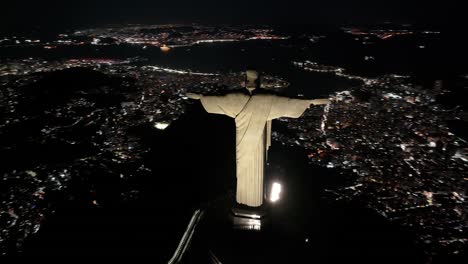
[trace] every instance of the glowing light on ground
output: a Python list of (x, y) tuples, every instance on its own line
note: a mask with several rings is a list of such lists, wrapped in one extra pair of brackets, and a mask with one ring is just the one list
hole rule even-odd
[(154, 125), (155, 128), (162, 130), (166, 129), (169, 125), (168, 123), (160, 122), (156, 122)]
[(271, 202), (275, 202), (279, 200), (280, 198), (281, 188), (282, 188), (281, 184), (274, 182), (276, 183), (273, 183), (271, 192), (270, 196), (270, 200)]
[(160, 50), (164, 52), (166, 52), (170, 51), (170, 47), (169, 47), (165, 45), (164, 45), (160, 47)]

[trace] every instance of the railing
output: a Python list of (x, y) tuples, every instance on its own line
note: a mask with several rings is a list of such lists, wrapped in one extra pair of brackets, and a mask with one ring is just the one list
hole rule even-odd
[(196, 228), (204, 213), (204, 211), (197, 209), (192, 216), (192, 217), (188, 225), (186, 230), (183, 235), (172, 257), (168, 262), (168, 264), (172, 264), (179, 263), (182, 259), (191, 242), (194, 233)]

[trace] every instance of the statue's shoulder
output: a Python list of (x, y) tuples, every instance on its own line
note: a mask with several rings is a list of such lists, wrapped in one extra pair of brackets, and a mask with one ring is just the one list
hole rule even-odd
[(242, 92), (231, 92), (233, 93), (228, 93), (227, 96), (232, 97), (240, 98), (245, 97), (251, 97), (247, 94)]
[(255, 97), (261, 99), (273, 99), (277, 97), (280, 97), (274, 94), (262, 93), (263, 94), (258, 94), (252, 95)]

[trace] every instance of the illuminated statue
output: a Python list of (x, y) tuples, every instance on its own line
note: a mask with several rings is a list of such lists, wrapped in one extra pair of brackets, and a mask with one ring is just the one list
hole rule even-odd
[(311, 104), (318, 105), (330, 103), (328, 99), (317, 99), (313, 100), (301, 99), (294, 99), (271, 94), (251, 94), (258, 86), (258, 74), (254, 71), (247, 71), (247, 78), (246, 87), (249, 91), (249, 94), (238, 92), (231, 93), (223, 96), (206, 96), (192, 93), (188, 93), (187, 97), (200, 100), (205, 110), (209, 113), (226, 115), (235, 119), (236, 129), (236, 169), (237, 181), (236, 200), (238, 203), (253, 207), (261, 206), (263, 202), (263, 186), (264, 170), (266, 159), (266, 154), (270, 145), (271, 137), (271, 120), (276, 118), (285, 117), (296, 118), (300, 117), (303, 113)]

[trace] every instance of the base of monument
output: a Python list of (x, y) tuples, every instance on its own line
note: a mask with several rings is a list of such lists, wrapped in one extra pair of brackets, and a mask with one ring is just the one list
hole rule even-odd
[(264, 207), (265, 206), (255, 207), (251, 207), (243, 205), (237, 204), (231, 209), (231, 211), (234, 215), (234, 216), (247, 218), (256, 219), (260, 219), (266, 216), (266, 211)]
[(259, 231), (262, 229), (262, 225), (264, 225), (265, 219), (267, 214), (264, 206), (256, 207), (250, 207), (243, 205), (237, 204), (231, 209), (232, 217), (231, 217), (234, 230), (235, 229), (246, 230)]

